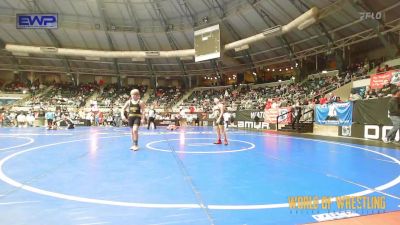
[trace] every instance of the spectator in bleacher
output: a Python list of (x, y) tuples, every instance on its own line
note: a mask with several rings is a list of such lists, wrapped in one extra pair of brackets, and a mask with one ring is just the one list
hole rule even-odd
[(328, 103), (332, 103), (337, 102), (337, 96), (331, 92), (331, 93), (328, 94)]
[(313, 98), (312, 103), (313, 105), (317, 105), (320, 104), (319, 99), (320, 98), (315, 97), (317, 98)]
[(384, 72), (384, 68), (381, 67), (381, 64), (379, 64), (376, 70), (376, 73), (380, 73)]
[(346, 76), (345, 77), (345, 81), (344, 79), (345, 83), (347, 83), (351, 81), (351, 76), (350, 72), (347, 72)]
[(321, 97), (319, 100), (319, 104), (321, 104), (322, 105), (327, 103), (328, 101), (326, 97), (324, 96), (325, 97)]
[(392, 78), (390, 83), (393, 85), (397, 85), (396, 86), (399, 84), (400, 80), (400, 74), (399, 72), (395, 72)]
[(265, 110), (267, 110), (271, 108), (272, 106), (272, 99), (267, 99), (267, 101), (265, 105)]
[(196, 109), (195, 108), (192, 104), (189, 108), (189, 113), (191, 113), (191, 114), (195, 112)]
[(277, 100), (275, 99), (274, 99), (271, 106), (272, 109), (275, 109), (279, 107), (278, 104)]
[(361, 100), (362, 98), (357, 92), (357, 91), (353, 89), (352, 91), (351, 89), (351, 95), (350, 93), (349, 101), (354, 101)]
[(392, 70), (394, 69), (392, 67), (388, 67), (390, 66), (386, 64), (384, 69), (384, 73), (385, 72)]
[(371, 89), (367, 92), (366, 99), (370, 99), (377, 98), (378, 96), (377, 91), (376, 93), (376, 89)]
[(386, 81), (385, 79), (383, 87), (381, 88), (380, 93), (382, 93), (382, 97), (385, 97), (389, 95), (390, 93), (391, 95), (391, 91), (393, 87), (392, 86), (387, 79)]
[(389, 131), (383, 139), (384, 142), (387, 143), (393, 142), (395, 138), (397, 132), (400, 128), (400, 89), (395, 89), (392, 93), (392, 97), (389, 102), (388, 107), (389, 115), (393, 125), (392, 129)]

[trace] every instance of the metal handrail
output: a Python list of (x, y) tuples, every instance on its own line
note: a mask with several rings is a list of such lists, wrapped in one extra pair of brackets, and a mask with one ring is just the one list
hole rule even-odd
[(293, 111), (288, 111), (282, 114), (279, 114), (276, 118), (276, 131), (278, 131), (279, 119), (279, 117), (287, 114), (292, 112)]
[[(276, 129), (278, 132), (279, 118), (279, 117), (287, 114), (292, 113), (292, 111), (288, 111), (284, 113), (277, 116), (276, 119)], [(313, 113), (312, 118), (312, 122), (314, 122), (314, 109), (311, 109), (307, 111), (302, 114), (302, 116), (311, 112)]]
[(311, 109), (307, 111), (302, 114), (303, 117), (304, 115), (309, 113), (312, 112), (311, 122), (314, 122), (314, 109)]

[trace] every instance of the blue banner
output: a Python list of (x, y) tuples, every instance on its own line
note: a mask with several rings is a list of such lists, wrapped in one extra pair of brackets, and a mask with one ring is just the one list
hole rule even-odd
[(352, 124), (352, 117), (353, 103), (351, 102), (348, 102), (344, 103), (332, 103), (321, 105), (317, 105), (315, 108), (315, 122), (318, 124), (322, 125), (345, 126), (351, 126)]

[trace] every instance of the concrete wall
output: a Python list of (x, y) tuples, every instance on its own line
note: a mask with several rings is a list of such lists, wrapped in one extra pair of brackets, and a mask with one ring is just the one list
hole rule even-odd
[[(112, 84), (113, 83), (112, 80), (113, 77), (109, 76), (101, 76), (101, 79), (97, 79), (100, 80), (98, 81), (103, 80), (105, 85), (108, 84)], [(95, 79), (97, 80), (96, 77)]]
[(370, 84), (370, 79), (368, 78), (369, 79), (358, 80), (353, 82), (353, 86), (354, 88), (358, 87), (369, 86)]
[(79, 74), (79, 84), (93, 83), (95, 80), (95, 76), (93, 75)]
[(36, 76), (38, 77), (40, 82), (54, 83), (52, 82), (56, 81), (54, 82), (59, 83), (64, 79), (61, 79), (61, 75), (57, 74), (43, 74)]
[(14, 75), (13, 71), (0, 71), (0, 80), (4, 81), (4, 83), (8, 83), (14, 79)]
[(0, 93), (0, 98), (5, 99), (22, 99), (29, 96), (29, 94), (23, 94), (7, 93)]
[[(381, 48), (377, 48), (368, 52), (366, 55), (368, 58), (368, 59), (372, 59), (387, 58), (388, 53), (387, 52), (385, 48), (383, 47), (379, 47)], [(394, 45), (390, 45), (391, 48), (395, 48), (395, 46)], [(378, 41), (380, 40), (375, 40)]]
[(168, 79), (158, 78), (157, 80), (159, 88), (160, 87), (180, 87), (180, 83), (179, 80), (173, 79)]
[[(387, 65), (386, 64), (390, 66), (388, 67), (392, 67), (400, 65), (400, 58), (395, 58), (397, 59), (390, 60), (383, 62), (383, 65)], [(368, 74), (374, 74), (376, 73), (376, 69), (378, 65), (374, 65), (377, 66), (371, 70), (370, 70)]]
[(341, 127), (337, 126), (329, 126), (319, 125), (314, 123), (313, 132), (313, 134), (319, 135), (328, 136), (338, 137), (338, 129)]
[(140, 83), (139, 81), (138, 84), (139, 85), (148, 85), (146, 86), (150, 87), (150, 79), (141, 79)]
[(353, 82), (351, 82), (331, 92), (334, 94), (339, 97), (340, 97), (340, 99), (344, 101), (348, 99), (350, 95), (352, 87), (353, 87)]

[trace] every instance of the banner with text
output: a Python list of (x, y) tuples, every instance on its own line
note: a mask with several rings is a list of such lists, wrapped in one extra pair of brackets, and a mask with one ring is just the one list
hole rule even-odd
[(392, 71), (383, 72), (385, 73), (373, 74), (371, 75), (370, 84), (370, 88), (374, 89), (377, 88), (382, 88), (384, 84), (385, 81), (387, 81), (392, 84), (399, 85), (400, 85), (400, 70), (390, 70)]
[(315, 114), (315, 122), (318, 124), (322, 125), (343, 126), (351, 126), (352, 124), (352, 115), (353, 103), (351, 102), (348, 102), (344, 103), (334, 103), (321, 105), (317, 105), (315, 108), (316, 113)]
[(268, 123), (276, 123), (277, 117), (279, 114), (278, 123), (281, 124), (290, 124), (292, 120), (292, 116), (290, 112), (292, 108), (288, 107), (282, 107), (284, 108), (269, 109), (264, 111), (264, 121)]
[(229, 127), (245, 128), (262, 129), (270, 130), (274, 130), (277, 128), (276, 127), (275, 123), (269, 123), (265, 121), (264, 120), (266, 114), (262, 111), (244, 110), (240, 110), (242, 111), (231, 112), (232, 117), (233, 117), (232, 121), (234, 121), (229, 124)]

